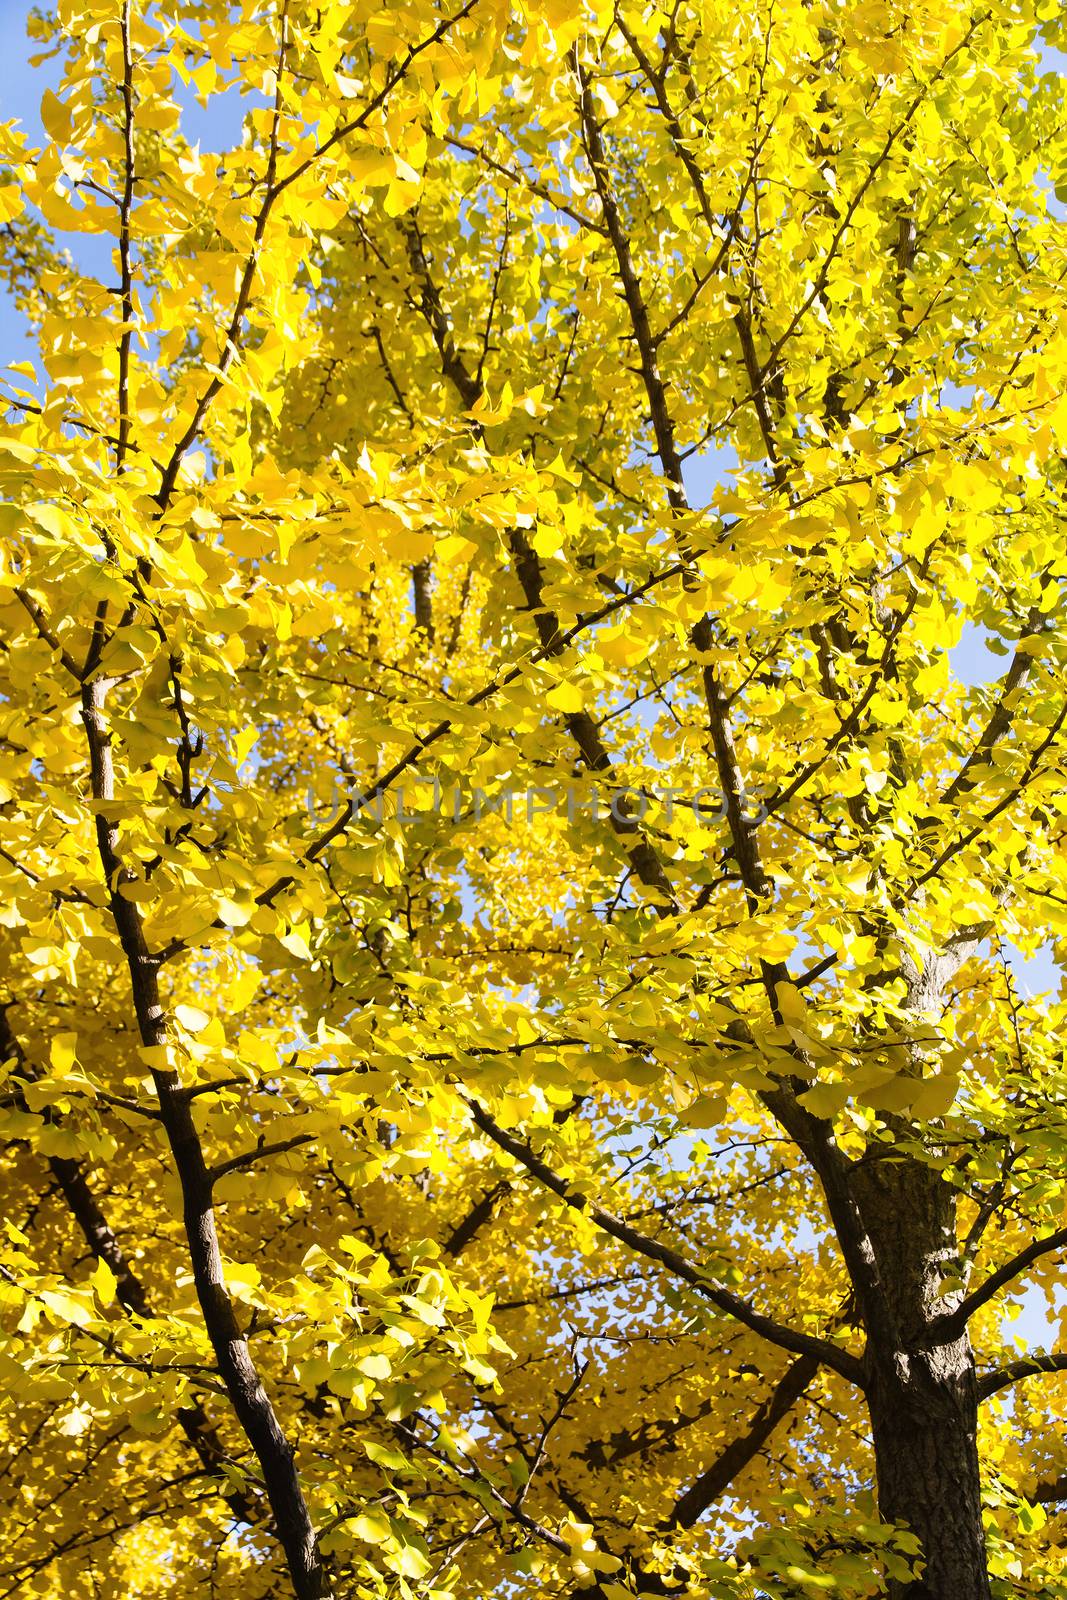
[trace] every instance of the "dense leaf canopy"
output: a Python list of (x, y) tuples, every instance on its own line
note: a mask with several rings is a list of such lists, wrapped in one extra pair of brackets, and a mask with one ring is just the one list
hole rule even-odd
[[(1062, 954), (1067, 930), (1064, 773), (1067, 384), (1062, 90), (1042, 57), (1062, 28), (1058, 5), (1030, 0), (677, 0), (677, 4), (64, 0), (32, 24), (48, 71), (39, 150), (14, 123), (0, 128), (3, 272), (38, 340), (39, 362), (9, 370), (0, 453), (6, 557), (0, 587), (0, 1121), (5, 1228), (0, 1256), (0, 1596), (597, 1596), (983, 1595), (952, 1588), (881, 1447), (887, 1385), (948, 1350), (974, 1404), (993, 1594), (1064, 1596), (1064, 1355), (1021, 1348), (1009, 1324), (1024, 1291), (1055, 1304), (1067, 1171), (1063, 1006), (1020, 985), (1017, 955)], [(999, 659), (987, 683), (964, 685), (949, 660), (965, 629)], [(197, 101), (236, 129), (230, 148), (188, 141)]]

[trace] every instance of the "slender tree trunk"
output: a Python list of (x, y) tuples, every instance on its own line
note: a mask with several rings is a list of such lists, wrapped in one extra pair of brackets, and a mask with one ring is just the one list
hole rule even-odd
[[(219, 1371), (237, 1418), (259, 1461), (279, 1541), (284, 1549), (296, 1600), (329, 1600), (327, 1578), (295, 1464), (295, 1454), (261, 1382), (226, 1284), (212, 1201), (212, 1180), (189, 1101), (175, 1070), (161, 1062), (151, 1068), (162, 1121), (182, 1191), (184, 1225), (197, 1296)], [(146, 946), (140, 912), (120, 891), (129, 876), (120, 856), (118, 826), (99, 809), (95, 821), (99, 857), (111, 899), (111, 908), (130, 975), (131, 992), (141, 1043), (163, 1057), (168, 1040), (167, 1021), (160, 997), (157, 962)], [(111, 802), (115, 795), (111, 742), (105, 712), (106, 680), (97, 679), (82, 686), (82, 717), (88, 738), (93, 800)]]
[(930, 1343), (931, 1323), (954, 1307), (957, 1297), (941, 1297), (942, 1274), (957, 1255), (954, 1193), (935, 1168), (900, 1157), (871, 1161), (854, 1174), (898, 1335), (896, 1349), (884, 1348), (881, 1340), (869, 1343), (867, 1395), (873, 1435), (880, 1513), (885, 1520), (907, 1525), (921, 1541), (924, 1569), (917, 1581), (890, 1585), (891, 1600), (991, 1600), (982, 1518), (979, 1459), (976, 1440), (978, 1395), (973, 1354), (967, 1334), (946, 1343)]

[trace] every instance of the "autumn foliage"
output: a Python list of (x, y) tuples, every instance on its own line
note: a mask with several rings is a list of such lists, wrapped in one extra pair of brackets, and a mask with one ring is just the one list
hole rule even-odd
[[(45, 142), (0, 125), (0, 266), (40, 351), (5, 377), (0, 594), (0, 1506), (0, 1597), (120, 1597), (678, 1600), (979, 1600), (1065, 1595), (1066, 1383), (1055, 1290), (1067, 1237), (1064, 1006), (1022, 984), (1019, 955), (1062, 955), (1066, 935), (1064, 518), (1067, 120), (1046, 52), (1064, 39), (1060, 6), (1041, 0), (679, 0), (674, 4), (403, 0), (66, 0), (36, 18)], [(951, 654), (966, 630), (998, 658), (984, 683), (962, 683)], [(1022, 1297), (1051, 1313), (1044, 1349), (1012, 1335)]]

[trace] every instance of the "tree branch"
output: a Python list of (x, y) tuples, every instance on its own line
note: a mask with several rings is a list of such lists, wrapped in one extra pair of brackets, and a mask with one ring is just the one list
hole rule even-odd
[[(104, 1261), (116, 1278), (116, 1298), (128, 1313), (147, 1319), (153, 1315), (145, 1289), (94, 1194), (82, 1164), (66, 1157), (49, 1157), (48, 1166), (94, 1258)], [(216, 1476), (226, 1455), (217, 1432), (200, 1403), (193, 1406), (180, 1406), (176, 1413), (178, 1423), (206, 1470)], [(25, 1070), (30, 1070), (21, 1045), (7, 1018), (7, 1006), (0, 1006), (0, 1060), (16, 1059)], [(259, 1506), (244, 1493), (230, 1488), (221, 1496), (236, 1519), (249, 1525), (259, 1519)]]
[(556, 1174), (526, 1143), (502, 1129), (480, 1103), (459, 1090), (478, 1128), (568, 1206), (589, 1216), (601, 1230), (636, 1253), (656, 1262), (674, 1277), (687, 1284), (723, 1312), (778, 1347), (809, 1356), (828, 1366), (862, 1389), (865, 1375), (859, 1359), (828, 1341), (779, 1324), (718, 1283), (710, 1275), (669, 1246), (644, 1235), (574, 1189)]
[[(443, 372), (469, 411), (484, 394), (481, 362), (476, 373), (471, 372), (461, 353), (456, 348), (450, 322), (430, 270), (417, 224), (412, 223), (404, 230), (411, 267), (421, 286), (420, 306), (437, 348)], [(558, 615), (544, 604), (544, 574), (538, 554), (521, 528), (514, 526), (507, 533), (516, 573), (545, 655), (562, 656), (566, 640)], [(663, 917), (680, 909), (661, 858), (638, 823), (612, 805), (608, 819), (614, 832), (624, 841), (631, 864), (639, 880), (657, 895), (654, 905)], [(614, 766), (593, 716), (584, 708), (564, 715), (563, 721), (589, 772), (611, 773)], [(474, 431), (484, 440), (484, 429), (476, 422)]]
[(497, 1183), (487, 1189), (452, 1230), (442, 1247), (444, 1254), (453, 1259), (458, 1258), (481, 1229), (489, 1220), (498, 1201), (510, 1192), (511, 1186), (507, 1179), (500, 1179)]
[(931, 1335), (931, 1343), (950, 1342), (961, 1335), (970, 1319), (978, 1309), (996, 1296), (1006, 1285), (1019, 1276), (1041, 1256), (1067, 1247), (1067, 1226), (1041, 1239), (1034, 1240), (1030, 1245), (984, 1279), (982, 1283), (966, 1297), (953, 1312), (934, 1323)]
[(1018, 1382), (1033, 1376), (1067, 1371), (1067, 1352), (1035, 1352), (978, 1377), (978, 1396), (980, 1401)]
[(756, 1410), (745, 1433), (730, 1441), (715, 1459), (677, 1500), (667, 1524), (671, 1528), (690, 1528), (714, 1502), (722, 1496), (737, 1477), (759, 1452), (780, 1423), (792, 1410), (819, 1370), (819, 1361), (814, 1355), (802, 1354), (790, 1364), (769, 1395)]
[[(1016, 691), (1024, 688), (1029, 679), (1034, 666), (1034, 657), (1017, 648), (1007, 671), (1000, 682), (998, 698), (989, 720), (960, 770), (941, 796), (939, 803), (943, 805), (951, 804), (972, 789), (976, 784), (975, 769), (985, 764), (992, 750), (1010, 729), (1014, 708), (1008, 708), (1006, 701)], [(1026, 621), (1027, 634), (1031, 633), (1040, 626), (1042, 614), (1037, 607), (1032, 607)]]
[(304, 1134), (270, 1144), (261, 1142), (253, 1149), (210, 1167), (207, 1175), (208, 1181), (212, 1187), (222, 1178), (228, 1174), (251, 1166), (257, 1162), (314, 1142), (316, 1135)]
[[(284, 1550), (297, 1600), (323, 1600), (325, 1577), (315, 1531), (296, 1470), (293, 1450), (261, 1381), (227, 1288), (211, 1195), (211, 1180), (190, 1102), (168, 1057), (168, 1021), (159, 992), (158, 961), (147, 949), (141, 910), (120, 891), (131, 875), (121, 858), (119, 825), (108, 816), (108, 806), (97, 806), (95, 819), (97, 851), (120, 944), (129, 973), (130, 991), (142, 1046), (153, 1053), (152, 1077), (182, 1196), (184, 1226), (197, 1297), (216, 1362), (238, 1420), (259, 1461), (278, 1536)], [(111, 737), (106, 718), (106, 679), (82, 686), (82, 717), (90, 759), (92, 798), (98, 802), (115, 800), (115, 777)]]
[(1055, 1504), (1061, 1502), (1067, 1502), (1067, 1472), (1053, 1480), (1049, 1480), (1039, 1483), (1027, 1497), (1033, 1504)]

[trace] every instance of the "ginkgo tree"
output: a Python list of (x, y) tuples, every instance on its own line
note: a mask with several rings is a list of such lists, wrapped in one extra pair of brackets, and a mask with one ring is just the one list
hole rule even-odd
[[(39, 351), (5, 376), (0, 604), (0, 1081), (4, 1230), (0, 1259), (0, 1595), (436, 1600), (543, 1594), (580, 1600), (1067, 1596), (1067, 1367), (1057, 1285), (1067, 1241), (1067, 1085), (1062, 998), (1028, 993), (1020, 957), (1058, 969), (1067, 939), (1064, 454), (1067, 449), (1066, 122), (1052, 60), (1065, 26), (1056, 0), (678, 0), (673, 4), (406, 0), (67, 0), (34, 16), (44, 138), (0, 125), (0, 265)], [(950, 654), (966, 632), (995, 660), (984, 683), (960, 682)], [(1022, 1301), (1047, 1307), (1045, 1341), (1012, 1332)], [(197, 102), (231, 143), (189, 138)]]

